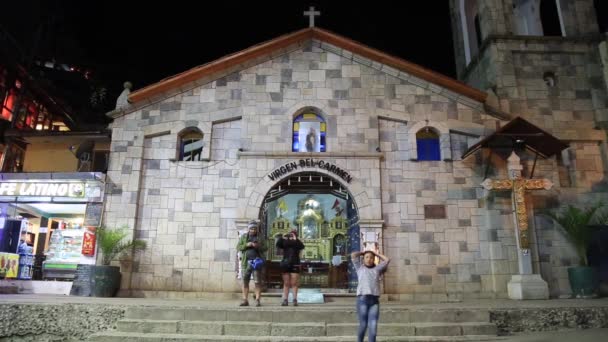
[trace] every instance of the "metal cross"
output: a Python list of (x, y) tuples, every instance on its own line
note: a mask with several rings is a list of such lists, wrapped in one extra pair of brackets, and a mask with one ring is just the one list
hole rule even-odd
[(316, 11), (314, 10), (314, 6), (310, 6), (309, 11), (305, 11), (304, 14), (304, 16), (309, 16), (309, 27), (314, 27), (315, 25), (315, 20), (314, 22), (315, 16), (320, 16), (321, 12), (320, 11)]

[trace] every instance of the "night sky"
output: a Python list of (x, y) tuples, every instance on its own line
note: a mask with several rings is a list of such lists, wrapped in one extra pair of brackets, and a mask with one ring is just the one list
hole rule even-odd
[(301, 14), (312, 4), (323, 13), (316, 19), (316, 25), (372, 47), (421, 65), (451, 77), (455, 75), (448, 0), (406, 1), (389, 1), (381, 0), (361, 2), (332, 0), (316, 1), (285, 0), (279, 1), (165, 1), (153, 6), (151, 1), (129, 1), (125, 0), (83, 1), (21, 0), (4, 3), (1, 24), (22, 46), (25, 51), (32, 51), (38, 27), (43, 27), (36, 54), (65, 63), (92, 69), (94, 77), (105, 84), (115, 97), (122, 89), (122, 82), (130, 80), (136, 89), (258, 43), (307, 27), (308, 19)]
[(80, 65), (93, 69), (96, 78), (103, 79), (114, 92), (120, 90), (123, 81), (130, 80), (138, 88), (261, 42), (308, 27), (308, 19), (301, 13), (311, 5), (322, 12), (315, 25), (450, 76), (455, 76), (448, 5), (448, 1), (407, 1), (407, 7), (398, 7), (390, 1), (378, 1), (356, 4), (352, 1), (190, 1), (174, 1), (151, 6), (151, 2), (119, 1), (26, 1), (7, 5), (15, 13), (27, 13), (29, 17), (4, 15), (2, 25), (26, 50), (31, 51), (35, 38), (36, 23), (45, 25), (37, 52), (65, 63)]

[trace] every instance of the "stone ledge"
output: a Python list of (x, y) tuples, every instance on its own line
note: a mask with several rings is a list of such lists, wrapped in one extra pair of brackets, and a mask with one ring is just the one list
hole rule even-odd
[(302, 152), (286, 152), (280, 151), (276, 152), (270, 151), (239, 151), (238, 156), (242, 158), (255, 158), (259, 157), (274, 158), (299, 158), (297, 159), (306, 158), (349, 158), (372, 159), (384, 159), (384, 153), (380, 152), (316, 152), (312, 153)]
[(23, 338), (23, 340), (36, 341), (82, 341), (95, 332), (106, 331), (113, 328), (117, 321), (125, 317), (125, 308), (117, 305), (100, 305), (63, 303), (59, 304), (4, 304), (0, 305), (0, 320), (9, 324), (0, 324), (0, 339), (14, 340), (12, 338)]
[(511, 309), (494, 309), (490, 310), (490, 322), (496, 324), (499, 334), (511, 334), (517, 332), (550, 331), (575, 328), (579, 329), (600, 328), (604, 328), (608, 326), (608, 307), (559, 307), (557, 308), (533, 308)]

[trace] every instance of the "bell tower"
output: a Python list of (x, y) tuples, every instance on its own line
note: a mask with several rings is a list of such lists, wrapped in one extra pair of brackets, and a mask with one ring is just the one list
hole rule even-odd
[(603, 77), (607, 66), (602, 63), (601, 50), (606, 48), (602, 41), (606, 41), (606, 36), (600, 34), (593, 0), (450, 0), (450, 6), (457, 73), (459, 80), (483, 91), (491, 91), (498, 99), (498, 109), (513, 116), (519, 115), (537, 122), (548, 123), (544, 127), (555, 133), (568, 128), (569, 120), (587, 121), (589, 126), (597, 127), (608, 123), (608, 114), (606, 110), (606, 83)]
[[(539, 273), (549, 285), (550, 294), (554, 297), (569, 293), (570, 289), (565, 271), (568, 263), (561, 263), (565, 250), (550, 241), (556, 238), (555, 229), (538, 217), (539, 212), (547, 208), (549, 199), (558, 204), (570, 203), (574, 197), (579, 204), (593, 201), (593, 193), (605, 195), (608, 190), (608, 174), (606, 136), (608, 125), (608, 47), (608, 35), (600, 33), (593, 0), (450, 0), (451, 21), (458, 79), (467, 84), (488, 93), (487, 106), (512, 118), (520, 116), (560, 139), (567, 141), (569, 148), (557, 156), (542, 161), (548, 166), (534, 176), (550, 178), (556, 183), (554, 193), (539, 195), (528, 210), (537, 212), (531, 215), (530, 226), (533, 232), (532, 253), (534, 273)], [(522, 154), (522, 162), (531, 170), (533, 156)], [(571, 261), (575, 263), (579, 260), (574, 257)]]

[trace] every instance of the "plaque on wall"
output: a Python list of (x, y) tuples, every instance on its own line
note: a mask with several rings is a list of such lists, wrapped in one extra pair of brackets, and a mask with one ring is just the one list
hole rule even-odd
[(446, 214), (446, 209), (445, 205), (424, 205), (424, 211), (425, 219), (444, 219), (447, 217)]

